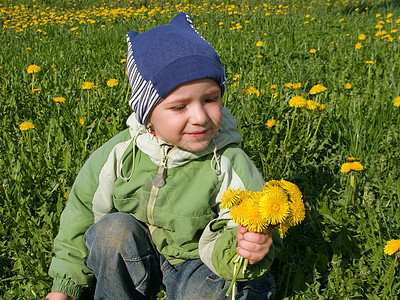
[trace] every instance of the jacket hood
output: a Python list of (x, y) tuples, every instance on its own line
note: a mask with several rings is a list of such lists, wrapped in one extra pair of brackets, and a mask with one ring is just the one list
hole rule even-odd
[[(182, 165), (190, 161), (212, 153), (230, 144), (234, 144), (238, 145), (241, 141), (241, 136), (238, 129), (236, 120), (232, 115), (227, 108), (222, 108), (222, 123), (220, 128), (214, 136), (211, 142), (204, 150), (197, 152), (191, 152), (181, 148), (173, 148), (168, 154), (168, 158), (167, 167), (170, 168)], [(134, 113), (132, 113), (125, 123), (128, 125), (131, 136), (134, 138), (136, 146), (143, 152), (148, 155), (155, 164), (160, 165), (161, 163), (161, 159), (168, 148), (173, 146), (155, 136), (150, 132), (148, 128), (137, 121)]]

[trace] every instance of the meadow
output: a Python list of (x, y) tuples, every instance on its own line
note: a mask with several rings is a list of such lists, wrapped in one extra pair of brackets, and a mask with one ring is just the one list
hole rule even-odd
[(125, 121), (132, 111), (127, 102), (130, 94), (128, 79), (125, 73), (126, 33), (131, 29), (141, 32), (167, 22), (182, 9), (191, 16), (196, 28), (219, 53), (226, 70), (228, 88), (223, 101), (237, 119), (243, 138), (241, 146), (254, 162), (267, 180), (283, 178), (297, 184), (303, 193), (307, 216), (300, 225), (289, 230), (283, 249), (272, 266), (277, 284), (277, 299), (397, 299), (400, 291), (399, 252), (387, 253), (384, 249), (388, 241), (400, 239), (400, 3), (395, 0), (299, 0), (155, 1), (3, 0), (0, 4), (0, 99), (1, 110), (0, 135), (0, 299), (43, 299), (51, 287), (51, 279), (47, 274), (52, 255), (53, 240), (58, 231), (59, 219), (75, 177), (90, 154), (107, 140), (125, 128)]

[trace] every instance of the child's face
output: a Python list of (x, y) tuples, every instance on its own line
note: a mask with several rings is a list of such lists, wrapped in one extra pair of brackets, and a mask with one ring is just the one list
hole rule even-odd
[(222, 122), (221, 99), (221, 90), (219, 85), (212, 79), (200, 79), (183, 84), (179, 86), (159, 103), (153, 110), (148, 121), (148, 125), (154, 130), (156, 135), (163, 140), (178, 147), (194, 152), (200, 151), (206, 148), (214, 135), (218, 130)]

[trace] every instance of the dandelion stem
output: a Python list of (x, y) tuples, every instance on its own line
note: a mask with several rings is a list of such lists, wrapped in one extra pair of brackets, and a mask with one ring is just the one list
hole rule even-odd
[(382, 300), (385, 300), (390, 287), (392, 285), (394, 277), (393, 279), (393, 277), (396, 264), (397, 264), (398, 257), (396, 254), (394, 262), (391, 267), (388, 274), (390, 275), (389, 280), (387, 280), (387, 283), (384, 289), (383, 296), (382, 295)]

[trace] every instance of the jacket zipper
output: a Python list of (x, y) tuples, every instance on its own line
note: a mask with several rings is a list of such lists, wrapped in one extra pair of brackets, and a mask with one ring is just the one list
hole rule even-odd
[[(157, 177), (153, 180), (153, 185), (150, 194), (150, 196), (147, 208), (147, 215), (148, 223), (151, 225), (155, 225), (154, 216), (154, 209), (159, 189), (165, 185), (165, 178), (168, 160), (169, 156), (168, 156), (170, 151), (172, 150), (172, 147), (165, 145), (163, 145), (161, 151), (161, 162), (157, 173)], [(152, 231), (151, 228), (150, 231)]]

